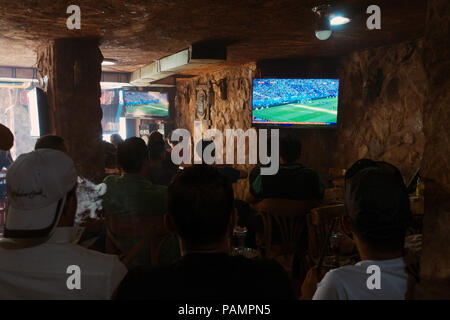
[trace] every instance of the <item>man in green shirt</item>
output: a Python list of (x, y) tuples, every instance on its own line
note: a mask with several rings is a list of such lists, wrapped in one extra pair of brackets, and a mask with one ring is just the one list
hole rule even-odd
[(324, 193), (324, 185), (318, 173), (312, 169), (305, 167), (300, 163), (301, 151), (301, 140), (294, 136), (287, 135), (280, 138), (280, 167), (278, 173), (274, 175), (264, 175), (258, 174), (257, 176), (253, 175), (253, 181), (250, 181), (249, 193), (246, 200), (252, 204), (267, 198), (273, 198), (297, 200), (309, 200), (322, 201)]
[[(119, 164), (125, 173), (121, 176), (109, 176), (105, 178), (104, 182), (107, 186), (107, 191), (103, 198), (103, 206), (106, 215), (135, 216), (145, 217), (154, 216), (162, 216), (167, 212), (166, 195), (166, 191), (167, 187), (152, 184), (146, 177), (148, 176), (148, 164), (149, 160), (147, 147), (144, 141), (139, 138), (133, 137), (126, 140), (118, 146), (117, 156)], [(160, 261), (162, 264), (169, 263), (179, 256), (176, 238), (172, 237), (163, 243), (160, 253)], [(143, 248), (138, 255), (136, 264), (144, 264), (149, 262), (149, 248)], [(136, 243), (137, 239), (121, 238), (119, 240), (126, 248), (131, 247)]]

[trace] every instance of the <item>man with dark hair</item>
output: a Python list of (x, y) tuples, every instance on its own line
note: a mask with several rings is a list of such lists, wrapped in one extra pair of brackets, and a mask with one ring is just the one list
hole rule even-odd
[(141, 138), (133, 137), (127, 139), (122, 143), (118, 145), (117, 157), (119, 165), (121, 166), (126, 173), (133, 174), (138, 174), (143, 171), (147, 170), (148, 160), (148, 151), (144, 141)]
[(102, 141), (102, 145), (105, 159), (105, 174), (108, 175), (113, 174), (111, 175), (116, 175), (120, 174), (120, 170), (118, 169), (117, 156), (117, 150), (112, 143), (110, 143), (106, 141)]
[[(155, 148), (154, 156), (157, 153), (156, 150), (161, 149), (161, 145), (164, 150), (164, 154), (160, 154), (163, 160), (161, 163), (165, 169), (167, 169), (172, 175), (169, 177), (172, 178), (174, 173), (178, 170), (178, 166), (173, 163), (171, 159), (171, 152), (167, 150), (166, 149), (166, 143), (164, 139), (164, 136), (157, 130), (153, 130), (148, 137), (148, 145), (149, 151), (152, 144)], [(168, 182), (171, 180), (167, 181), (167, 175), (166, 178), (162, 178), (163, 182), (165, 182), (164, 185), (168, 185)]]
[(119, 144), (121, 144), (123, 141), (122, 137), (119, 134), (115, 133), (117, 134), (112, 134), (110, 137), (110, 142), (117, 148)]
[[(226, 177), (231, 184), (236, 183), (240, 179), (247, 178), (248, 175), (246, 171), (242, 170), (236, 169), (229, 165), (216, 165), (216, 167), (220, 173)], [(196, 149), (197, 153), (202, 157), (204, 164), (205, 162), (205, 150), (209, 150), (211, 147), (213, 152), (210, 152), (211, 156), (215, 158), (215, 151), (216, 147), (214, 141), (211, 139), (203, 139), (197, 143)]]
[(274, 175), (258, 175), (250, 184), (249, 193), (247, 197), (247, 202), (254, 203), (266, 198), (277, 198), (297, 200), (322, 200), (324, 192), (324, 186), (320, 177), (313, 169), (307, 168), (300, 163), (301, 151), (301, 143), (299, 139), (293, 136), (287, 135), (280, 138), (280, 167), (278, 173)]
[(52, 149), (61, 151), (67, 153), (67, 150), (64, 139), (62, 137), (55, 135), (44, 135), (39, 138), (36, 142), (35, 146), (35, 150), (42, 149)]
[(164, 144), (164, 136), (157, 130), (155, 130), (151, 132), (148, 138), (148, 141), (149, 143), (154, 142), (163, 142)]
[(12, 147), (14, 143), (14, 137), (11, 131), (6, 127), (1, 124), (0, 125), (0, 151), (9, 151)]
[(177, 171), (177, 167), (167, 162), (167, 156), (170, 156), (170, 153), (166, 152), (165, 147), (164, 141), (155, 141), (149, 140), (148, 147), (150, 159), (149, 174), (149, 178), (154, 184), (159, 185), (163, 185), (167, 186)]
[[(408, 194), (402, 177), (398, 169), (389, 163), (363, 159), (358, 161), (348, 169), (345, 179), (345, 201), (346, 215), (343, 219), (343, 226), (353, 237), (362, 261), (354, 265), (346, 266), (329, 271), (315, 289), (317, 269), (310, 270), (302, 290), (304, 297), (309, 299), (314, 292), (314, 299), (320, 300), (327, 299), (337, 299), (341, 300), (354, 299), (364, 300), (369, 299), (404, 299), (407, 287), (407, 275), (403, 258), (406, 231), (411, 219)], [(375, 288), (369, 288), (369, 277), (375, 270), (379, 270), (379, 287), (374, 284)]]
[[(149, 162), (147, 146), (141, 138), (134, 137), (126, 139), (123, 143), (119, 144), (117, 154), (118, 162), (125, 173), (120, 176), (109, 176), (105, 178), (104, 182), (107, 186), (107, 191), (103, 198), (103, 206), (106, 215), (137, 216), (163, 216), (167, 211), (167, 207), (165, 199), (166, 187), (152, 184), (152, 182), (147, 179)], [(176, 243), (174, 244), (166, 241), (161, 251), (160, 263), (167, 263), (179, 256), (177, 253)], [(136, 261), (136, 264), (143, 264), (149, 261), (150, 254), (146, 255), (147, 250), (143, 249)], [(135, 243), (134, 239), (121, 239), (125, 247), (130, 247)]]
[(236, 215), (233, 205), (234, 196), (231, 184), (216, 168), (208, 165), (195, 165), (185, 169), (177, 175), (168, 188), (168, 213), (165, 224), (178, 235), (182, 256), (178, 262), (168, 267), (158, 267), (154, 268), (142, 267), (134, 269), (122, 282), (117, 295), (118, 299), (290, 299), (294, 297), (290, 281), (286, 273), (279, 264), (272, 260), (252, 260), (239, 256), (229, 256), (230, 248), (230, 240), (236, 220)]

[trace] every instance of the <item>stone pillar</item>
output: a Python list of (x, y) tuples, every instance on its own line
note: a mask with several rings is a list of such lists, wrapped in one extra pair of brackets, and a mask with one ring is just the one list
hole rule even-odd
[(424, 132), (426, 141), (422, 163), (422, 175), (425, 181), (425, 210), (423, 244), (422, 256), (420, 266), (420, 284), (414, 289), (414, 299), (450, 299), (450, 132), (449, 128), (450, 116), (450, 2), (446, 0), (429, 0), (428, 5), (424, 44), (423, 62), (427, 75), (427, 90), (424, 108)]
[(47, 95), (50, 108), (50, 120), (53, 133), (64, 138), (67, 145), (69, 154), (75, 162), (79, 176), (98, 182), (102, 179), (104, 172), (104, 156), (101, 145), (102, 137), (102, 130), (101, 126), (102, 112), (100, 105), (101, 87), (100, 89), (102, 55), (97, 40), (87, 39), (58, 39), (45, 46), (38, 49), (38, 59), (37, 66), (42, 86)]

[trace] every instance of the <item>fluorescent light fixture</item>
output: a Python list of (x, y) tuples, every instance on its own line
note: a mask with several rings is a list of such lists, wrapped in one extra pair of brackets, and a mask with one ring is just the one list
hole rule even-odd
[(346, 17), (342, 16), (335, 16), (330, 19), (330, 23), (333, 27), (334, 26), (346, 24), (350, 22), (350, 19)]
[(113, 59), (104, 59), (102, 63), (102, 66), (108, 66), (115, 65), (117, 61)]

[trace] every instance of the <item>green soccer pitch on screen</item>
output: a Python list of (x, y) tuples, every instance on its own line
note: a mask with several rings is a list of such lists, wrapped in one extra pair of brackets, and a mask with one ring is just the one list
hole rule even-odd
[(149, 92), (129, 91), (123, 90), (120, 96), (120, 104), (124, 104), (122, 105), (125, 106), (125, 114), (127, 117), (142, 118), (168, 118), (169, 103), (167, 93), (153, 92)]
[(253, 86), (252, 113), (252, 123), (256, 125), (264, 125), (302, 127), (335, 127), (337, 123), (339, 85), (339, 79), (277, 79), (253, 79)]

